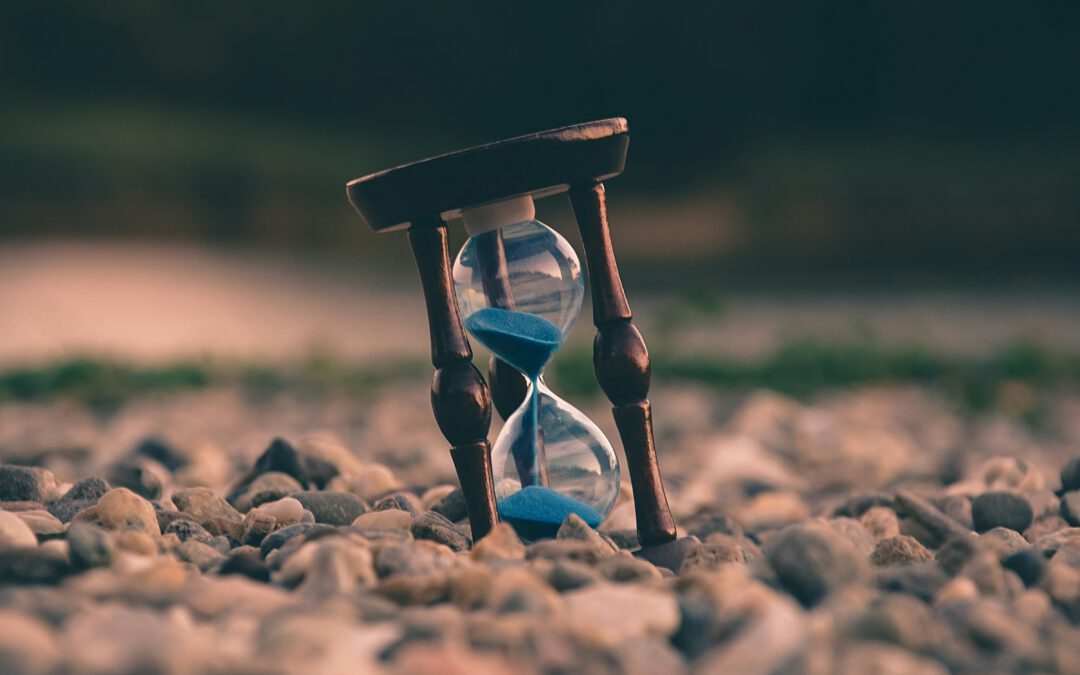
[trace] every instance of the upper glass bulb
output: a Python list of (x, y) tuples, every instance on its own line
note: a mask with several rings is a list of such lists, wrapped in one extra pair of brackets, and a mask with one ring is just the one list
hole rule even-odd
[[(496, 308), (536, 316), (554, 325), (565, 339), (580, 311), (584, 296), (584, 283), (578, 258), (572, 247), (560, 234), (534, 218), (531, 199), (527, 198), (527, 206), (514, 199), (466, 213), (466, 226), (472, 235), (458, 254), (453, 267), (453, 276), (459, 307), (463, 322), (484, 308)], [(504, 222), (509, 219), (510, 224), (491, 226), (499, 220), (488, 220), (482, 217), (491, 214), (483, 209), (502, 210), (496, 214)]]

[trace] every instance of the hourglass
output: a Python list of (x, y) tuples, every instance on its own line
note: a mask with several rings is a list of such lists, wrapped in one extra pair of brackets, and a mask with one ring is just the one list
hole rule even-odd
[[(693, 538), (678, 538), (661, 480), (653, 441), (651, 407), (647, 397), (652, 372), (646, 347), (632, 320), (611, 244), (603, 181), (622, 173), (629, 138), (626, 120), (616, 117), (523, 136), (411, 163), (350, 181), (347, 196), (365, 221), (378, 232), (407, 228), (425, 296), (435, 372), (431, 400), (436, 420), (447, 441), (466, 502), (474, 540), (482, 537), (502, 518), (526, 541), (553, 535), (565, 518), (574, 513), (592, 527), (599, 527), (618, 494), (619, 462), (610, 442), (590, 419), (547, 389), (542, 376), (580, 311), (584, 293), (580, 263), (564, 237), (535, 219), (534, 200), (567, 191), (577, 219), (590, 279), (595, 340), (594, 365), (600, 387), (611, 401), (632, 487), (641, 557), (676, 570)], [(451, 266), (446, 223), (462, 219), (469, 238)], [(492, 352), (488, 384), (472, 363), (473, 354), (465, 330)], [(493, 447), (488, 440), (492, 402), (506, 421)]]

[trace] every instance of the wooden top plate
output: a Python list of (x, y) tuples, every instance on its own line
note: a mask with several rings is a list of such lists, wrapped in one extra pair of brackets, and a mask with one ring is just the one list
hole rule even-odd
[(364, 220), (377, 232), (406, 228), (416, 219), (439, 215), (448, 220), (460, 216), (461, 209), (524, 194), (531, 194), (537, 198), (565, 191), (570, 185), (603, 180), (622, 174), (629, 140), (628, 125), (624, 118), (609, 118), (521, 136), (425, 159), (368, 175), (349, 182), (346, 189), (349, 200)]

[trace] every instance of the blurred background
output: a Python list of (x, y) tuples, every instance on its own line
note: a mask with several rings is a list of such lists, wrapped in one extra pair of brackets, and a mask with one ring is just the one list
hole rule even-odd
[[(373, 235), (351, 210), (342, 191), (346, 180), (392, 165), (502, 137), (608, 116), (627, 116), (633, 136), (627, 172), (608, 184), (614, 238), (628, 289), (656, 356), (682, 360), (657, 374), (696, 373), (708, 358), (729, 369), (808, 341), (953, 355), (994, 355), (1020, 344), (1067, 351), (1080, 347), (1080, 315), (1075, 300), (1080, 249), (1080, 57), (1075, 30), (1080, 10), (1074, 3), (950, 3), (879, 0), (660, 3), (162, 2), (70, 3), (38, 0), (2, 4), (0, 18), (0, 362), (18, 368), (88, 355), (124, 361), (167, 362), (210, 355), (250, 362), (332, 355), (356, 363), (424, 362), (427, 336), (419, 290), (406, 242), (400, 234)], [(540, 203), (540, 216), (580, 245), (565, 198)], [(585, 346), (591, 333), (586, 319), (578, 328)]]

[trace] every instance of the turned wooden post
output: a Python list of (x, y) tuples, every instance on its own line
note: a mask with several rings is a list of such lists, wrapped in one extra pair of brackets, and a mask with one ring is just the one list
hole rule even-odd
[(465, 499), (474, 541), (486, 535), (498, 521), (494, 492), (488, 436), (492, 405), (488, 387), (482, 376), (472, 363), (472, 351), (459, 315), (451, 274), (446, 224), (437, 216), (415, 220), (407, 233), (420, 275), (427, 309), (433, 364), (436, 370), (433, 380), (431, 396), (433, 412), (440, 430), (451, 445), (451, 454)]
[(659, 470), (654, 443), (650, 404), (647, 398), (651, 376), (651, 366), (646, 346), (640, 334), (632, 323), (632, 315), (618, 271), (607, 222), (605, 193), (602, 181), (571, 185), (569, 195), (581, 234), (590, 279), (594, 323), (598, 330), (594, 343), (594, 367), (599, 384), (613, 405), (613, 415), (624, 447), (633, 493), (639, 541), (645, 547), (675, 541), (676, 527), (671, 515)]

